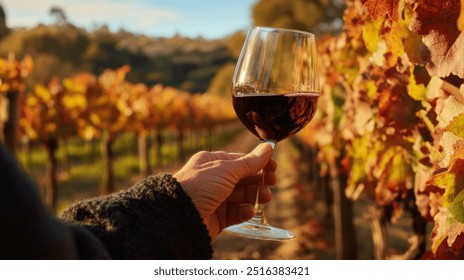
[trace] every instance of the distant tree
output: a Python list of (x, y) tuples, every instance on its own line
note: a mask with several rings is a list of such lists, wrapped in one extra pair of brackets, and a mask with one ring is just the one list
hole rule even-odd
[(231, 87), (232, 79), (235, 67), (235, 63), (228, 63), (219, 69), (214, 77), (211, 82), (208, 88), (208, 93), (219, 96), (231, 96)]
[[(128, 81), (134, 83), (144, 83), (150, 86), (160, 83), (166, 86), (182, 88), (191, 92), (205, 92), (212, 78), (221, 67), (229, 62), (233, 62), (235, 58), (224, 44), (225, 40), (216, 40), (210, 41), (200, 38), (194, 39), (178, 36), (174, 38), (154, 38), (143, 35), (133, 34), (123, 30), (114, 33), (105, 25), (96, 28), (91, 32), (68, 23), (63, 25), (57, 24), (48, 25), (42, 24), (32, 28), (15, 29), (0, 41), (0, 57), (4, 57), (11, 53), (20, 59), (30, 54), (37, 66), (26, 82), (30, 89), (37, 83), (48, 84), (53, 77), (64, 78), (81, 71), (88, 71), (98, 76), (108, 68), (113, 69), (130, 64), (132, 71), (126, 75)], [(63, 22), (66, 17), (61, 9), (55, 9), (53, 13), (60, 18), (57, 22)], [(243, 38), (236, 45), (240, 48)]]
[[(340, 31), (341, 27), (341, 19), (344, 8), (344, 1), (340, 0), (295, 0), (291, 1), (285, 0), (261, 0), (252, 7), (252, 17), (255, 24), (265, 26), (296, 29), (310, 31), (315, 33), (332, 32)], [(335, 24), (339, 21), (340, 24)]]
[[(148, 60), (148, 58), (138, 52), (134, 52), (126, 48), (122, 48), (118, 45), (120, 41), (118, 33), (112, 33), (106, 25), (104, 25), (87, 36), (89, 44), (82, 58), (84, 68), (92, 72), (93, 74), (98, 75), (109, 68), (114, 69), (126, 65), (130, 65), (136, 67), (143, 67)], [(138, 76), (134, 79), (136, 83), (143, 81), (141, 77)], [(136, 74), (140, 74), (137, 71)]]
[(68, 24), (68, 21), (65, 13), (63, 9), (59, 7), (55, 6), (52, 6), (50, 9), (49, 14), (53, 16), (55, 19), (55, 23), (58, 25), (64, 25)]
[(6, 23), (6, 15), (4, 10), (1, 4), (0, 5), (0, 39), (1, 39), (10, 32), (9, 31), (9, 30)]
[(244, 42), (246, 37), (246, 34), (242, 31), (238, 31), (233, 34), (228, 38), (226, 42), (226, 46), (227, 48), (234, 58), (234, 59), (238, 59), (239, 56)]
[(208, 87), (207, 91), (213, 95), (224, 96), (231, 96), (231, 82), (235, 67), (235, 62), (238, 58), (240, 54), (243, 44), (245, 40), (246, 36), (245, 32), (241, 31), (237, 31), (225, 40), (225, 45), (227, 49), (232, 56), (233, 60), (221, 66), (212, 79)]
[(39, 25), (33, 28), (16, 30), (5, 37), (0, 43), (0, 56), (6, 56), (11, 53), (20, 59), (28, 55), (30, 55), (36, 63), (36, 66), (26, 82), (29, 87), (37, 83), (48, 84), (53, 77), (64, 78), (80, 70), (83, 64), (83, 55), (89, 43), (87, 34), (83, 31), (69, 24), (60, 26), (54, 25), (53, 26)]

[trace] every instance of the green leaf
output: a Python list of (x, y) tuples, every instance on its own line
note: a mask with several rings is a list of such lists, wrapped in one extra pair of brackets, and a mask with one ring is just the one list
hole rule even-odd
[(461, 191), (454, 199), (448, 208), (450, 212), (454, 217), (456, 220), (462, 223), (464, 223), (464, 191)]
[(464, 189), (464, 158), (456, 158), (453, 162), (447, 173), (447, 179), (448, 179), (445, 192), (443, 196), (443, 206), (450, 206), (456, 198)]

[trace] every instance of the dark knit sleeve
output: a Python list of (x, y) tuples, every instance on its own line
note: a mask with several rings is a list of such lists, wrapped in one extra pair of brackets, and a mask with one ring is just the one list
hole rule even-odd
[(107, 196), (78, 202), (63, 212), (61, 218), (66, 221), (82, 225), (97, 237), (105, 246), (113, 259), (212, 259), (212, 252), (211, 241), (208, 232), (190, 198), (183, 190), (178, 182), (172, 176), (165, 174), (151, 176), (132, 187), (124, 191)]

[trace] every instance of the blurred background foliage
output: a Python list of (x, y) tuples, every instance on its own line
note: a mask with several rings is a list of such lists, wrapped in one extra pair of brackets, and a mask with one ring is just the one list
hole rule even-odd
[[(68, 13), (72, 16), (73, 10), (67, 11), (55, 6), (50, 7), (49, 12), (55, 23), (48, 25), (40, 24), (33, 28), (9, 29), (7, 25), (7, 15), (0, 4), (0, 56), (5, 57), (13, 54), (18, 60), (30, 54), (36, 66), (34, 71), (28, 78), (25, 84), (31, 87), (38, 83), (46, 84), (55, 77), (64, 78), (82, 71), (89, 71), (95, 75), (99, 75), (106, 69), (130, 65), (132, 70), (126, 79), (134, 83), (143, 83), (149, 86), (159, 83), (191, 92), (209, 92), (213, 94), (226, 96), (230, 95), (230, 84), (235, 62), (238, 57), (247, 30), (240, 30), (224, 38), (216, 40), (206, 40), (202, 38), (189, 38), (176, 35), (170, 38), (154, 38), (141, 34), (134, 34), (121, 29), (117, 32), (111, 32), (107, 26), (103, 25), (91, 31), (75, 26), (68, 21)], [(298, 29), (310, 31), (319, 36), (326, 33), (338, 33), (342, 26), (341, 18), (345, 5), (343, 0), (259, 0), (253, 5), (251, 13), (253, 25), (258, 25)]]

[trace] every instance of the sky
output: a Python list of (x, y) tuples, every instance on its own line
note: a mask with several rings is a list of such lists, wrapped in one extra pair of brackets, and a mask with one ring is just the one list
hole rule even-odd
[(69, 23), (92, 30), (105, 24), (113, 31), (117, 31), (121, 28), (134, 33), (143, 34), (156, 37), (170, 37), (177, 33), (192, 38), (201, 36), (207, 39), (215, 39), (230, 35), (236, 31), (248, 28), (251, 24), (251, 8), (258, 0), (0, 0), (6, 15), (8, 28), (23, 27), (32, 27), (40, 23), (53, 23), (54, 19), (50, 14), (50, 8), (54, 6), (61, 8), (65, 13)]

